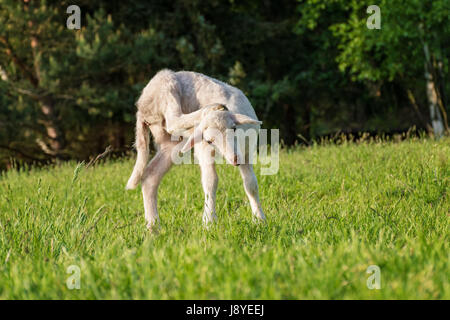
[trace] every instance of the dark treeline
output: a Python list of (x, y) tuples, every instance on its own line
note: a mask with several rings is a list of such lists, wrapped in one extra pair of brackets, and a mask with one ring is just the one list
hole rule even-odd
[[(87, 159), (103, 152), (108, 145), (116, 152), (126, 152), (132, 149), (134, 130), (135, 103), (143, 87), (156, 72), (163, 68), (201, 72), (241, 88), (248, 96), (265, 128), (278, 128), (285, 144), (303, 143), (338, 132), (394, 132), (405, 131), (412, 126), (437, 133), (448, 131), (449, 88), (448, 73), (450, 43), (449, 1), (395, 0), (379, 0), (381, 29), (368, 29), (367, 20), (375, 11), (368, 13), (369, 2), (337, 0), (329, 1), (186, 1), (141, 0), (131, 1), (62, 1), (0, 0), (0, 168), (7, 168), (13, 159), (26, 162), (43, 163), (53, 159)], [(69, 30), (65, 23), (70, 15), (66, 10), (72, 3), (81, 7), (81, 30)]]

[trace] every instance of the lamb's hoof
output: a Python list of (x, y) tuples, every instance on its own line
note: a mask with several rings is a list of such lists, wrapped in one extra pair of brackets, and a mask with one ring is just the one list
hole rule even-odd
[(160, 228), (159, 224), (149, 223), (148, 222), (147, 226), (146, 226), (150, 234), (154, 235), (158, 235), (160, 232)]
[(203, 223), (203, 228), (206, 230), (210, 230), (213, 225), (214, 225), (214, 221), (205, 223)]
[(209, 217), (203, 217), (203, 227), (208, 230), (209, 230), (212, 225), (217, 221), (217, 216), (215, 215), (213, 215)]
[(260, 224), (264, 224), (266, 223), (266, 219), (264, 215), (264, 214), (260, 215), (253, 215), (253, 219), (252, 219), (254, 223)]

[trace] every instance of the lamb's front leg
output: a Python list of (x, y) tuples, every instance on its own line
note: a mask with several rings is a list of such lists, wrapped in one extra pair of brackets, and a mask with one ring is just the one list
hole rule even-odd
[(241, 175), (243, 179), (245, 191), (249, 199), (253, 214), (253, 216), (261, 221), (265, 221), (265, 216), (262, 210), (259, 198), (258, 186), (256, 176), (254, 172), (251, 164), (241, 164), (239, 167)]
[(218, 178), (213, 159), (209, 158), (207, 154), (208, 152), (207, 147), (202, 147), (199, 156), (199, 162), (201, 170), (201, 179), (204, 192), (205, 196), (203, 218), (203, 222), (206, 227), (217, 219), (215, 209), (216, 198), (216, 194), (218, 183)]
[(215, 103), (204, 107), (193, 112), (186, 114), (182, 113), (180, 105), (169, 105), (164, 115), (166, 123), (166, 131), (170, 134), (178, 134), (183, 131), (192, 128), (196, 126), (200, 123), (202, 115), (206, 112), (210, 110), (223, 110), (223, 105)]

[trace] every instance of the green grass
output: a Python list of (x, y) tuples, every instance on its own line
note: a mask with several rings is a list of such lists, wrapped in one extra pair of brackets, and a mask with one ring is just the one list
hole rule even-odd
[[(134, 159), (109, 161), (90, 169), (72, 162), (57, 167), (23, 172), (10, 171), (0, 177), (0, 299), (321, 299), (450, 299), (450, 256), (449, 235), (450, 140), (446, 138), (438, 142), (428, 139), (411, 139), (400, 143), (386, 142), (316, 146), (280, 152), (280, 173), (272, 176), (260, 176), (257, 168), (262, 203), (268, 220), (266, 224), (254, 224), (238, 171), (230, 166), (218, 165), (219, 185), (217, 202), (218, 222), (209, 230), (204, 230), (201, 224), (203, 197), (198, 166), (175, 166), (163, 180), (159, 192), (161, 231), (156, 237), (145, 230), (141, 190), (125, 191), (124, 186), (131, 172)], [(367, 277), (366, 270), (372, 264), (381, 268), (381, 290), (369, 290), (366, 285)], [(70, 265), (78, 265), (81, 271), (81, 289), (69, 290), (66, 285), (67, 269)]]

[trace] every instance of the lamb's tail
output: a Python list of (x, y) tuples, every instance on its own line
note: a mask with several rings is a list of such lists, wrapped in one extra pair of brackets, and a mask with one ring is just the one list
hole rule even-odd
[(127, 190), (131, 189), (135, 189), (141, 181), (142, 176), (145, 168), (147, 164), (149, 155), (149, 129), (145, 121), (143, 120), (138, 111), (137, 115), (136, 128), (136, 138), (135, 145), (137, 152), (137, 157), (135, 165), (132, 173), (127, 183), (126, 188)]

